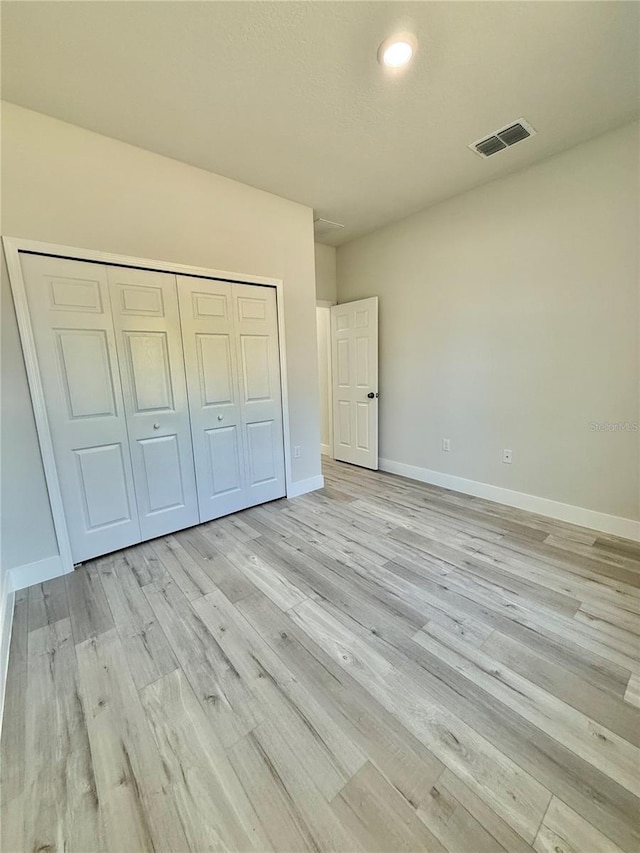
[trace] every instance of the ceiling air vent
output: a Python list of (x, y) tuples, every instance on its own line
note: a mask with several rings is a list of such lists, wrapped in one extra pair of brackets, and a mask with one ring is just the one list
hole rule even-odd
[(485, 159), (535, 134), (535, 129), (522, 118), (494, 132), (489, 136), (470, 144), (468, 147), (484, 159)]
[(506, 143), (500, 140), (499, 136), (491, 136), (475, 144), (475, 150), (484, 157), (488, 157), (507, 147)]

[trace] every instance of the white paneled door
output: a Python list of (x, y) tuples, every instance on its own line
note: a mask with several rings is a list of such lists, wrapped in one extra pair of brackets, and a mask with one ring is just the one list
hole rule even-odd
[(378, 466), (378, 297), (370, 298), (341, 304), (331, 307), (332, 375), (334, 457), (338, 460), (377, 470)]
[(192, 436), (201, 522), (236, 511), (244, 506), (244, 462), (237, 359), (233, 319), (232, 286), (229, 282), (178, 276), (178, 290), (191, 419)]
[(140, 527), (143, 540), (152, 538), (199, 523), (199, 517), (176, 286), (175, 275), (124, 267), (108, 266), (107, 270), (129, 438)]
[(245, 458), (247, 507), (283, 496), (286, 490), (285, 485), (282, 410), (276, 297), (275, 290), (269, 287), (233, 284), (232, 291), (240, 383), (240, 405)]
[(22, 254), (21, 260), (53, 444), (57, 470), (74, 561), (78, 562), (140, 541), (140, 534), (124, 406), (114, 336), (106, 268), (100, 265), (38, 255)]
[(201, 521), (209, 520), (240, 509), (283, 496), (285, 491), (283, 438), (276, 301), (274, 288), (234, 284), (223, 281), (191, 277), (178, 277), (178, 289), (191, 418), (191, 424)]

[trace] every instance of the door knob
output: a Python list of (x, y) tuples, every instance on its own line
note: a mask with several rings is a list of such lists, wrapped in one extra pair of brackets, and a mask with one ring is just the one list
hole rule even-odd
[(156, 423), (153, 424), (153, 428), (154, 430), (158, 430), (160, 428), (160, 424), (156, 422)]
[(224, 416), (221, 414), (220, 413), (217, 417), (218, 421), (222, 421)]
[(371, 399), (378, 398), (379, 394), (376, 392), (377, 393), (371, 392), (370, 391), (367, 395), (368, 398)]

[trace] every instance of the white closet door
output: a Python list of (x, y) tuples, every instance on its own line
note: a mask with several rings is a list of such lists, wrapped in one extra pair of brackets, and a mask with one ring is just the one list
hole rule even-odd
[(246, 505), (250, 506), (282, 497), (286, 493), (285, 484), (281, 390), (276, 298), (275, 289), (268, 287), (234, 284), (232, 287), (240, 379), (242, 425), (246, 465)]
[(67, 525), (74, 561), (78, 562), (139, 542), (141, 537), (138, 519), (124, 410), (114, 337), (106, 269), (100, 265), (36, 255), (20, 254)]
[(232, 284), (222, 281), (178, 276), (178, 289), (192, 433), (201, 522), (245, 508), (245, 470), (232, 297)]
[(107, 270), (121, 376), (142, 539), (149, 539), (196, 524), (199, 520), (188, 407), (175, 276), (165, 273), (111, 266)]
[(285, 495), (279, 363), (275, 294), (274, 289), (233, 284), (217, 280), (186, 277), (177, 277), (190, 407), (192, 432), (201, 521), (205, 521)]

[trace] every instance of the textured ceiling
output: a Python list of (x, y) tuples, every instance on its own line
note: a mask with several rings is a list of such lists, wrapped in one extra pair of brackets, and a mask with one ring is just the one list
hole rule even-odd
[[(638, 114), (640, 3), (630, 2), (175, 2), (2, 2), (2, 90), (4, 99), (312, 206), (318, 215), (345, 223), (344, 231), (323, 241), (339, 243), (447, 197), (513, 171), (630, 120)], [(523, 115), (539, 134), (485, 162), (469, 151), (466, 145)], [(408, 28), (420, 41), (415, 61), (401, 73), (385, 71), (376, 61), (377, 45), (390, 34)]]

